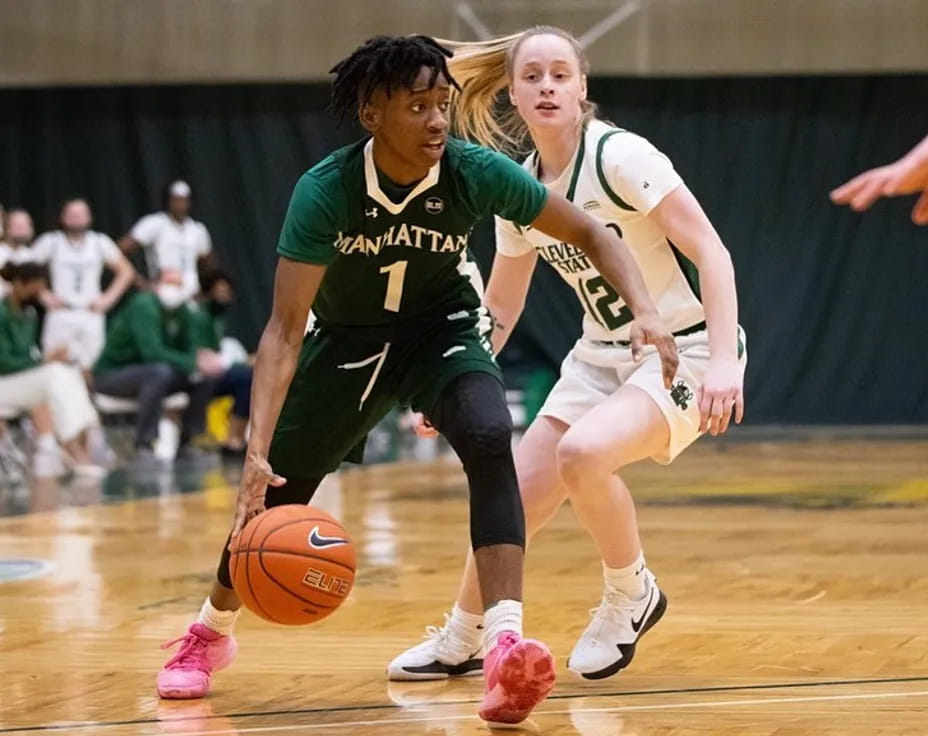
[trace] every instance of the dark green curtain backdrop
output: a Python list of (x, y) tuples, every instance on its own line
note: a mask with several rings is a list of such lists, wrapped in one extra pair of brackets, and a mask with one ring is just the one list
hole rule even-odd
[[(748, 420), (754, 423), (928, 423), (928, 228), (917, 228), (907, 219), (911, 200), (882, 203), (864, 217), (829, 205), (827, 191), (859, 170), (895, 159), (928, 133), (928, 76), (759, 78), (755, 79), (598, 79), (591, 82), (591, 96), (600, 103), (603, 116), (650, 139), (670, 156), (732, 251), (738, 276), (742, 322), (748, 332), (750, 357), (747, 381)], [(278, 230), (295, 178), (333, 148), (358, 136), (352, 125), (338, 129), (324, 111), (329, 91), (325, 84), (21, 90), (0, 90), (0, 202), (31, 209), (40, 230), (52, 224), (58, 203), (67, 196), (89, 196), (99, 228), (118, 238), (140, 216), (157, 208), (161, 185), (171, 177), (184, 176), (195, 190), (195, 215), (209, 226), (220, 258), (238, 280), (240, 302), (232, 317), (235, 332), (252, 348), (268, 313)], [(578, 332), (579, 314), (572, 293), (542, 264), (510, 358), (555, 368)], [(475, 236), (475, 248), (484, 266), (492, 259), (492, 230), (481, 226)]]

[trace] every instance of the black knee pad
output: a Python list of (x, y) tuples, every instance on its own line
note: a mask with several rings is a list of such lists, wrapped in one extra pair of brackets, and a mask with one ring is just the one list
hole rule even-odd
[(470, 524), (473, 549), (499, 544), (514, 544), (525, 548), (525, 523), (511, 449), (512, 422), (502, 384), (492, 375), (477, 372), (462, 375), (446, 388), (429, 418), (446, 437), (462, 461), (470, 488)]
[(508, 409), (502, 384), (494, 377), (485, 373), (469, 373), (459, 377), (446, 388), (430, 416), (433, 425), (444, 434), (466, 465), (475, 457), (500, 456), (511, 454), (512, 419)]
[[(268, 486), (265, 501), (266, 508), (289, 504), (308, 504), (323, 478), (311, 478), (309, 479), (289, 479), (285, 485), (280, 487)], [(225, 588), (233, 589), (229, 566), (230, 558), (229, 546), (230, 536), (224, 545), (217, 571), (217, 579)]]

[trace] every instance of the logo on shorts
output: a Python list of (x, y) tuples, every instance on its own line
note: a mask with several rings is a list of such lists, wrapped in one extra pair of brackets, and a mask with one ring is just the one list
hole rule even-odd
[(339, 537), (327, 537), (320, 534), (318, 526), (314, 526), (309, 535), (307, 540), (310, 546), (319, 549), (332, 546), (349, 544), (349, 540)]
[(370, 217), (376, 219), (378, 215), (378, 207), (374, 207), (368, 210), (365, 210), (365, 216)]
[(437, 197), (429, 197), (425, 202), (425, 210), (431, 214), (438, 214), (442, 212), (444, 208), (444, 203), (442, 199)]
[(689, 402), (694, 399), (694, 393), (681, 378), (671, 389), (670, 392), (671, 397), (676, 405), (684, 411), (688, 409)]

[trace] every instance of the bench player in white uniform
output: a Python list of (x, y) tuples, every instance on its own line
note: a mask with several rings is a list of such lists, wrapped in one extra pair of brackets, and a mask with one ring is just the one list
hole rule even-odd
[(119, 242), (120, 247), (126, 254), (139, 247), (144, 249), (150, 282), (157, 282), (162, 270), (177, 270), (183, 274), (183, 288), (188, 299), (193, 299), (199, 292), (198, 261), (209, 258), (212, 251), (211, 237), (204, 224), (190, 217), (192, 190), (186, 182), (178, 180), (167, 185), (163, 194), (163, 211), (143, 216)]
[[(31, 216), (27, 211), (19, 208), (7, 210), (3, 217), (3, 239), (0, 243), (0, 269), (8, 263), (19, 264), (33, 260), (31, 244), (34, 238), (34, 228)], [(9, 284), (0, 278), (0, 297), (5, 296), (9, 290)]]
[[(615, 471), (648, 457), (666, 465), (704, 432), (724, 433), (733, 413), (739, 422), (743, 411), (744, 337), (738, 325), (734, 274), (729, 254), (699, 205), (665, 156), (645, 139), (594, 119), (595, 108), (586, 100), (586, 59), (577, 41), (561, 29), (540, 27), (492, 43), (459, 45), (450, 67), (464, 90), (457, 102), (458, 123), (481, 142), (502, 147), (528, 132), (536, 149), (524, 164), (538, 179), (617, 231), (633, 253), (663, 320), (675, 334), (681, 362), (671, 386), (664, 382), (656, 354), (649, 348), (636, 357), (628, 343), (631, 315), (581, 252), (529, 228), (497, 220), (497, 251), (484, 302), (495, 319), (493, 349), (501, 349), (520, 314), (539, 254), (574, 288), (584, 311), (583, 334), (564, 361), (560, 378), (514, 453), (529, 534), (539, 531), (568, 497), (578, 518), (593, 538), (603, 561), (604, 588), (601, 602), (570, 656), (567, 666), (587, 679), (612, 676), (631, 662), (638, 638), (662, 617), (667, 601), (644, 562), (632, 496)], [(469, 559), (459, 596), (445, 627), (431, 629), (427, 640), (399, 655), (387, 666), (390, 679), (434, 679), (480, 672), (481, 605), (477, 576)], [(518, 114), (514, 130), (491, 118), (492, 100), (506, 87)]]
[[(117, 302), (132, 282), (135, 272), (131, 264), (108, 235), (91, 230), (92, 216), (88, 203), (82, 199), (72, 199), (62, 205), (59, 222), (61, 229), (41, 235), (32, 246), (32, 259), (49, 266), (51, 292), (44, 297), (47, 310), (42, 335), (43, 349), (47, 351), (67, 347), (70, 358), (88, 372), (102, 351), (105, 340), (105, 315)], [(114, 271), (114, 278), (105, 292), (100, 287), (104, 266)]]

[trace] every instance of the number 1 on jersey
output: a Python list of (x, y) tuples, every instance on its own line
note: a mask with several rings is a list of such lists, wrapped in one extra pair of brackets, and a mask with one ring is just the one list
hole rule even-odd
[(380, 267), (380, 273), (384, 274), (388, 274), (387, 289), (384, 304), (384, 309), (393, 312), (399, 312), (406, 270), (409, 261), (398, 261), (388, 266)]

